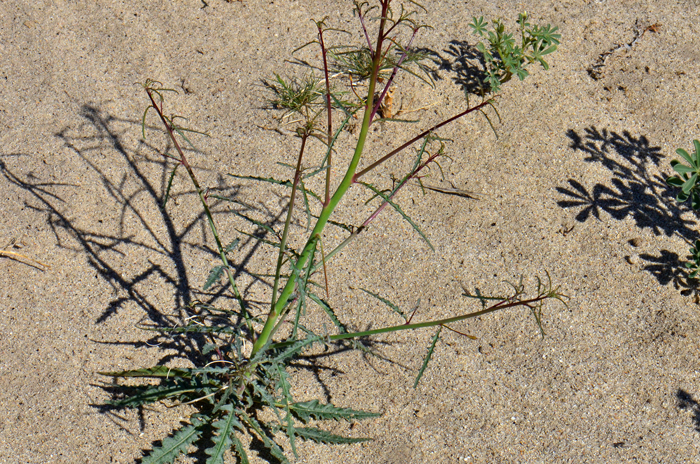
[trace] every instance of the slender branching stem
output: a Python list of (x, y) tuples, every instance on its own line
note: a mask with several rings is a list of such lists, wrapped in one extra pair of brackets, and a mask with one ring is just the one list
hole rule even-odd
[(374, 51), (372, 43), (370, 38), (368, 32), (365, 22), (365, 19), (360, 6), (356, 2), (356, 9), (361, 26), (369, 49), (372, 57), (374, 55)]
[[(417, 177), (419, 172), (441, 155), (442, 155), (442, 151), (438, 151), (421, 164), (401, 181), (393, 190), (373, 213), (342, 242), (327, 254), (325, 258), (325, 265), (339, 252), (353, 241), (359, 234), (365, 230), (368, 226), (381, 212), (401, 188), (406, 185), (408, 181)], [(313, 273), (320, 267), (320, 264), (311, 269)]]
[[(371, 330), (359, 332), (347, 333), (332, 335), (325, 339), (333, 341), (366, 337), (379, 334), (388, 333), (405, 330), (413, 330), (430, 327), (440, 326), (482, 316), (491, 313), (509, 308), (523, 306), (531, 309), (537, 307), (545, 300), (554, 298), (558, 300), (561, 296), (555, 290), (540, 294), (536, 297), (525, 300), (517, 300), (507, 299), (482, 310), (449, 318), (417, 323), (408, 323)], [(292, 341), (271, 345), (275, 348), (282, 348), (294, 342)]]
[(384, 32), (386, 24), (386, 11), (388, 7), (388, 1), (382, 3), (382, 11), (377, 40), (377, 51), (374, 55), (367, 100), (365, 104), (363, 121), (353, 157), (349, 164), (345, 175), (340, 184), (328, 203), (322, 210), (315, 226), (296, 263), (293, 268), (291, 276), (282, 290), (278, 299), (274, 303), (263, 328), (255, 342), (251, 354), (252, 359), (268, 342), (277, 324), (277, 320), (281, 316), (296, 285), (296, 277), (306, 265), (316, 246), (316, 242), (322, 235), (325, 227), (331, 215), (340, 201), (353, 183), (356, 170), (362, 156), (369, 129), (374, 101), (374, 94), (382, 58), (379, 52), (383, 46), (385, 36)]
[(162, 105), (158, 105), (153, 95), (153, 89), (147, 87), (146, 90), (153, 107), (160, 118), (172, 142), (180, 157), (179, 162), (186, 170), (196, 190), (202, 205), (215, 241), (220, 258), (223, 264), (226, 269), (228, 278), (234, 295), (240, 306), (242, 313), (247, 321), (249, 314), (246, 305), (235, 281), (234, 276), (227, 259), (225, 250), (222, 244), (211, 212), (206, 199), (205, 194), (198, 182), (197, 178), (182, 149), (175, 136), (172, 124), (164, 115)]

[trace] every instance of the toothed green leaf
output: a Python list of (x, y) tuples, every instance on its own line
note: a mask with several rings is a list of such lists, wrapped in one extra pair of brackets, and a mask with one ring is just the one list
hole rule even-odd
[(200, 324), (193, 323), (180, 327), (144, 327), (143, 330), (154, 331), (165, 333), (173, 333), (177, 334), (188, 333), (215, 333), (232, 334), (236, 332), (235, 328), (228, 326), (204, 326)]
[(326, 313), (338, 330), (342, 333), (346, 333), (347, 329), (345, 325), (341, 323), (333, 310), (327, 302), (316, 295), (312, 293), (308, 293), (308, 297), (318, 304)]
[(170, 368), (166, 366), (154, 366), (156, 367), (124, 371), (104, 372), (98, 372), (100, 375), (116, 377), (152, 377), (156, 378), (163, 377), (176, 377), (189, 378), (192, 372), (188, 369), (182, 369)]
[(199, 426), (201, 422), (193, 418), (192, 420), (193, 424), (187, 425), (178, 430), (170, 437), (163, 440), (161, 445), (153, 448), (149, 454), (142, 459), (142, 464), (170, 464), (180, 455), (186, 453), (189, 447), (200, 437), (202, 432)]
[(211, 438), (215, 445), (205, 450), (205, 453), (210, 456), (206, 461), (207, 464), (224, 464), (223, 456), (225, 452), (231, 448), (237, 439), (234, 435), (235, 431), (234, 427), (241, 427), (231, 404), (219, 408), (227, 412), (226, 416), (212, 424), (217, 433)]
[(177, 398), (184, 394), (195, 391), (191, 384), (179, 382), (168, 382), (162, 385), (154, 385), (127, 387), (138, 392), (123, 399), (107, 401), (107, 404), (118, 408), (123, 407), (132, 408), (147, 404), (153, 403), (160, 400), (173, 397)]
[(350, 421), (361, 420), (371, 418), (380, 417), (382, 414), (346, 408), (337, 407), (331, 404), (323, 404), (316, 400), (311, 401), (294, 403), (289, 406), (291, 411), (302, 421), (306, 424), (310, 419), (325, 420), (334, 420), (338, 421), (343, 420)]
[(279, 446), (274, 440), (274, 436), (269, 429), (265, 428), (254, 418), (244, 412), (240, 412), (240, 419), (243, 421), (254, 430), (263, 442), (264, 447), (269, 451), (271, 455), (279, 460), (283, 464), (288, 464), (289, 462), (284, 454), (283, 450)]

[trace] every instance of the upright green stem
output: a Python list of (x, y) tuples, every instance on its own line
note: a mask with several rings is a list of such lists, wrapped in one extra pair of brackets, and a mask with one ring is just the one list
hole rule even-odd
[(321, 23), (317, 23), (319, 38), (324, 67), (324, 73), (326, 88), (326, 100), (327, 122), (327, 142), (328, 150), (326, 169), (326, 180), (324, 205), (329, 203), (330, 198), (330, 187), (332, 175), (332, 140), (333, 136), (332, 131), (332, 112), (330, 86), (330, 80), (328, 68), (327, 57), (323, 36), (322, 21)]
[(376, 48), (373, 58), (373, 66), (361, 129), (354, 154), (343, 179), (328, 203), (323, 208), (315, 226), (310, 235), (293, 269), (292, 274), (283, 289), (268, 315), (266, 322), (252, 349), (251, 358), (255, 356), (268, 342), (279, 317), (283, 312), (296, 285), (295, 276), (299, 274), (307, 263), (315, 246), (315, 241), (322, 236), (325, 227), (332, 213), (353, 182), (354, 177), (363, 152), (371, 120), (376, 84), (382, 57), (381, 53), (384, 39), (384, 31), (386, 23), (386, 5), (383, 5)]

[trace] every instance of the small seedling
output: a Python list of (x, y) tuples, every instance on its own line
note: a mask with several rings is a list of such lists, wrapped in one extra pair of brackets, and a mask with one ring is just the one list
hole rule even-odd
[[(400, 71), (426, 80), (421, 54), (415, 51), (413, 41), (425, 26), (417, 22), (414, 10), (391, 9), (392, 0), (379, 0), (374, 4), (356, 1), (354, 10), (367, 43), (359, 47), (327, 48), (324, 40), (334, 31), (318, 20), (316, 44), (321, 52), (320, 77), (284, 78), (279, 75), (265, 84), (270, 93), (269, 107), (281, 111), (285, 124), (295, 124), (300, 147), (290, 180), (234, 174), (234, 178), (290, 189), (285, 221), (281, 228), (238, 214), (263, 233), (240, 232), (277, 251), (273, 274), (256, 276), (270, 285), (268, 313), (257, 314), (239, 291), (231, 263), (237, 260), (238, 237), (225, 246), (209, 206), (210, 198), (234, 202), (231, 198), (209, 195), (200, 185), (182, 147), (189, 131), (164, 112), (166, 87), (148, 79), (143, 87), (150, 103), (144, 115), (144, 122), (151, 109), (159, 118), (176, 153), (165, 157), (185, 170), (196, 190), (221, 262), (212, 269), (204, 285), (206, 290), (223, 280), (237, 302), (237, 307), (218, 308), (208, 303), (194, 303), (188, 309), (197, 316), (176, 327), (146, 327), (164, 335), (206, 338), (200, 352), (209, 362), (189, 368), (154, 367), (102, 374), (118, 378), (146, 378), (148, 382), (123, 388), (120, 395), (109, 404), (116, 408), (133, 408), (160, 401), (197, 407), (197, 412), (143, 457), (143, 463), (170, 463), (194, 447), (205, 452), (207, 464), (223, 463), (225, 454), (230, 452), (238, 462), (247, 463), (251, 440), (277, 462), (289, 462), (284, 446), (296, 456), (298, 439), (330, 444), (363, 442), (369, 438), (338, 436), (317, 426), (324, 421), (354, 421), (376, 417), (378, 413), (340, 407), (314, 399), (296, 399), (289, 366), (311, 347), (352, 348), (374, 354), (365, 342), (377, 336), (398, 331), (433, 328), (432, 340), (414, 381), (417, 386), (446, 328), (468, 338), (475, 338), (450, 326), (458, 322), (515, 307), (530, 309), (541, 331), (542, 307), (546, 301), (566, 299), (551, 282), (538, 279), (534, 295), (528, 297), (521, 281), (508, 296), (490, 298), (481, 296), (482, 308), (449, 318), (421, 321), (417, 305), (409, 317), (386, 297), (364, 290), (402, 317), (395, 325), (353, 333), (334, 311), (325, 271), (327, 266), (364, 231), (368, 229), (385, 209), (394, 209), (432, 249), (429, 238), (397, 203), (396, 196), (407, 185), (417, 185), (426, 172), (445, 156), (446, 142), (436, 132), (442, 127), (469, 114), (482, 114), (494, 105), (493, 98), (482, 97), (482, 102), (459, 110), (454, 116), (423, 130), (383, 156), (369, 158), (364, 149), (373, 125), (382, 120), (381, 109), (386, 110), (391, 87)], [(499, 32), (492, 43), (498, 46), (498, 55), (490, 54), (499, 86), (513, 73), (524, 79), (523, 60), (536, 59), (556, 49), (551, 27), (530, 29), (522, 14), (521, 27), (532, 55), (526, 55)], [(344, 224), (334, 214), (341, 202), (348, 206), (347, 191), (364, 187), (373, 211), (359, 224)], [(365, 176), (389, 160), (404, 155), (410, 168), (389, 187), (374, 185)], [(357, 113), (361, 121), (349, 163), (335, 167), (333, 155), (339, 135)], [(313, 331), (305, 323), (306, 308), (314, 304), (326, 314), (333, 330)], [(327, 228), (335, 228), (344, 238), (337, 244), (326, 237)], [(309, 181), (317, 175), (324, 191), (313, 191)], [(296, 233), (304, 234), (297, 240), (289, 239)], [(456, 188), (449, 193), (465, 195)], [(494, 90), (496, 81), (487, 83)], [(339, 76), (333, 77), (331, 65)], [(340, 170), (342, 177), (332, 178)]]
[(517, 22), (520, 28), (520, 43), (516, 44), (516, 38), (505, 32), (505, 24), (499, 19), (493, 20), (491, 31), (483, 17), (477, 18), (473, 16), (473, 22), (469, 24), (474, 34), (488, 40), (488, 47), (480, 42), (476, 47), (483, 55), (486, 67), (488, 91), (496, 93), (500, 91), (500, 86), (509, 81), (514, 74), (521, 80), (528, 76), (527, 65), (537, 62), (547, 71), (550, 67), (543, 57), (556, 51), (561, 35), (557, 33), (558, 28), (549, 25), (543, 26), (532, 26), (528, 21), (527, 13), (520, 13)]

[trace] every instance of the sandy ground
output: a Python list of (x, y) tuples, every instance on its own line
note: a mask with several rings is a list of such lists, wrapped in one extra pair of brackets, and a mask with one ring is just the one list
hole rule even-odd
[[(534, 22), (557, 24), (564, 38), (548, 73), (536, 69), (527, 81), (508, 83), (498, 103), (497, 139), (483, 118), (474, 116), (440, 133), (450, 139), (444, 175), (456, 186), (484, 194), (478, 202), (410, 188), (397, 199), (422, 226), (437, 250), (433, 253), (398, 215), (388, 212), (330, 267), (331, 301), (344, 321), (358, 329), (397, 323), (394, 315), (358, 289), (369, 288), (409, 310), (418, 306), (418, 318), (446, 317), (479, 307), (462, 296), (462, 287), (500, 294), (522, 274), (530, 285), (547, 271), (571, 298), (569, 306), (546, 306), (542, 339), (531, 316), (524, 310), (500, 313), (458, 326), (478, 340), (446, 332), (418, 389), (411, 386), (433, 331), (383, 336), (380, 350), (391, 362), (349, 353), (318, 360), (316, 371), (295, 372), (296, 396), (383, 412), (383, 417), (354, 425), (330, 425), (335, 432), (375, 438), (367, 444), (333, 447), (303, 443), (297, 463), (597, 462), (700, 462), (700, 382), (696, 287), (681, 268), (690, 242), (698, 237), (697, 215), (676, 205), (664, 182), (677, 147), (690, 148), (699, 134), (700, 39), (697, 1), (601, 1), (586, 0), (510, 2), (424, 1), (430, 12), (422, 18), (435, 28), (420, 35), (419, 44), (435, 52), (443, 61), (435, 91), (407, 79), (398, 96), (409, 106), (437, 105), (421, 114), (421, 127), (455, 113), (463, 104), (460, 83), (469, 69), (459, 58), (475, 41), (467, 25), (473, 15), (514, 19), (526, 9)], [(261, 78), (304, 71), (288, 61), (291, 50), (314, 38), (313, 17), (356, 31), (348, 1), (99, 1), (7, 1), (0, 8), (0, 246), (51, 265), (47, 270), (5, 257), (0, 259), (0, 463), (130, 463), (177, 425), (187, 412), (158, 406), (140, 411), (106, 412), (98, 406), (109, 398), (99, 371), (146, 367), (161, 361), (185, 364), (186, 352), (145, 344), (151, 336), (135, 327), (142, 321), (166, 322), (185, 302), (213, 297), (200, 291), (215, 258), (195, 198), (184, 176), (176, 176), (174, 199), (164, 214), (158, 207), (168, 171), (154, 150), (164, 148), (163, 138), (141, 139), (140, 120), (147, 99), (138, 83), (150, 77), (180, 90), (169, 107), (212, 136), (195, 139), (201, 152), (190, 155), (203, 184), (237, 198), (262, 220), (278, 221), (285, 192), (235, 180), (224, 174), (290, 176), (276, 161), (293, 162), (298, 141), (268, 129), (277, 124), (263, 108)], [(242, 270), (268, 272), (274, 255), (245, 241), (236, 259)], [(386, 125), (373, 132), (370, 153), (379, 153), (407, 138), (413, 128)], [(220, 204), (217, 215), (223, 235), (232, 240), (247, 225)], [(248, 299), (262, 299), (264, 288), (242, 278)], [(374, 179), (387, 182), (404, 166), (397, 160)], [(339, 212), (345, 218), (362, 218), (349, 205)], [(218, 292), (218, 305), (234, 305), (225, 292)], [(301, 57), (316, 59), (310, 48)]]

